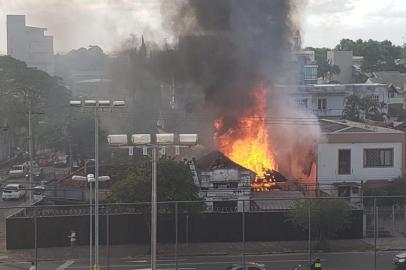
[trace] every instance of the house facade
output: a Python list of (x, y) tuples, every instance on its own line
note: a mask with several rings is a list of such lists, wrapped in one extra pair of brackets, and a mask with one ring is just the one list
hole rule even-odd
[(317, 182), (319, 190), (328, 194), (338, 196), (359, 196), (360, 190), (362, 184), (372, 180), (389, 180), (401, 176), (405, 173), (405, 132), (397, 130), (367, 125), (368, 124), (345, 121), (338, 121), (322, 119), (320, 123), (323, 135), (318, 145), (317, 156)]
[[(383, 84), (319, 84), (317, 85), (305, 85), (295, 86), (294, 90), (291, 95), (292, 98), (301, 109), (308, 111), (319, 117), (337, 118), (341, 118), (344, 110), (346, 97), (352, 95), (356, 95), (362, 97), (368, 96), (373, 99), (373, 101), (377, 103), (380, 109), (381, 113), (388, 114), (389, 89), (387, 85)], [(283, 88), (287, 86), (279, 86)]]

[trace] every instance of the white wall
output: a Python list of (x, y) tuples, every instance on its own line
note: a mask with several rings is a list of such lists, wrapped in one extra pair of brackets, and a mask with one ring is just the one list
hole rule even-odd
[[(334, 182), (350, 181), (355, 182), (377, 179), (391, 179), (402, 175), (402, 143), (365, 143), (343, 144), (331, 144), (323, 143), (318, 145), (318, 156), (317, 173), (318, 183), (322, 185), (330, 184)], [(367, 148), (394, 148), (393, 167), (369, 168), (363, 168), (363, 150)], [(338, 149), (351, 149), (351, 175), (338, 175)]]
[[(324, 95), (320, 94), (322, 95), (315, 95), (313, 96), (312, 105), (313, 111), (316, 115), (321, 116), (341, 116), (344, 108), (345, 95)], [(326, 110), (318, 110), (318, 99), (323, 99), (323, 98), (327, 99)]]

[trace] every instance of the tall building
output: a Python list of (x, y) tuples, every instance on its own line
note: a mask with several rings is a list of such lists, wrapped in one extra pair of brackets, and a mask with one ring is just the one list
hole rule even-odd
[(19, 60), (26, 62), (27, 66), (31, 67), (35, 67), (52, 75), (54, 74), (54, 65), (53, 42), (53, 36), (45, 35), (46, 28), (26, 26), (25, 15), (7, 15), (7, 54)]
[(335, 74), (332, 76), (332, 80), (337, 81), (343, 84), (347, 84), (352, 82), (353, 66), (353, 52), (351, 51), (343, 51), (333, 50), (327, 52), (327, 60), (330, 65), (334, 65), (338, 66), (340, 70), (340, 74)]
[(313, 51), (305, 51), (299, 50), (301, 51), (294, 51), (293, 54), (293, 61), (296, 65), (297, 69), (296, 74), (296, 83), (300, 85), (315, 84), (317, 84), (317, 79), (318, 79), (317, 75), (318, 67), (315, 60), (315, 52)]

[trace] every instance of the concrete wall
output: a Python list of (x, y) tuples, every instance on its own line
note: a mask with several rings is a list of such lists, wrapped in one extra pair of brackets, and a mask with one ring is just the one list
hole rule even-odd
[[(178, 217), (178, 232), (179, 242), (203, 243), (208, 242), (240, 242), (242, 238), (242, 213), (196, 213), (188, 214), (180, 213)], [(303, 240), (307, 239), (307, 233), (290, 222), (285, 212), (271, 212), (245, 213), (246, 241), (268, 241)], [(77, 233), (77, 245), (87, 245), (89, 241), (89, 216), (60, 216), (38, 217), (38, 248), (46, 247), (69, 246), (69, 233), (71, 229)], [(109, 225), (110, 239), (110, 244), (147, 244), (149, 240), (149, 217), (141, 214), (124, 214), (122, 215), (110, 215)], [(27, 217), (9, 217), (6, 221), (6, 249), (34, 248), (34, 219)], [(158, 218), (157, 234), (159, 243), (174, 243), (175, 237), (175, 218), (173, 214), (160, 214)], [(362, 238), (362, 211), (353, 210), (351, 218), (351, 224), (346, 228), (337, 232), (337, 238)], [(102, 245), (106, 243), (106, 235), (107, 229), (106, 216), (100, 215), (100, 241)]]
[[(318, 146), (318, 158), (317, 173), (318, 183), (321, 185), (331, 184), (334, 182), (350, 181), (355, 182), (359, 182), (367, 180), (380, 179), (391, 179), (402, 175), (403, 165), (403, 145), (399, 142), (394, 142), (392, 143), (320, 143)], [(368, 148), (390, 148), (394, 149), (393, 158), (393, 167), (367, 168), (363, 168), (363, 151)], [(351, 149), (351, 174), (347, 175), (338, 175), (338, 149)]]

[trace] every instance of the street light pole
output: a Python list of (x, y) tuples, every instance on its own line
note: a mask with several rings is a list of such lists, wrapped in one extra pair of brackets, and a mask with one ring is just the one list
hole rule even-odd
[(98, 180), (99, 176), (99, 130), (98, 111), (96, 107), (95, 112), (95, 234), (95, 264), (97, 268), (99, 265), (99, 181)]
[(153, 144), (152, 149), (152, 190), (151, 199), (152, 197), (151, 204), (151, 268), (152, 270), (156, 270), (156, 256), (157, 234), (157, 193), (156, 189), (157, 173), (157, 146)]
[[(198, 137), (197, 134), (179, 134), (178, 145), (175, 144), (175, 134), (171, 133), (165, 134), (155, 134), (155, 140), (151, 140), (151, 134), (133, 134), (131, 138), (132, 144), (144, 148), (142, 149), (152, 148), (152, 173), (151, 196), (151, 266), (151, 270), (156, 270), (157, 230), (157, 151), (160, 147), (171, 146), (176, 146), (177, 150), (181, 146), (185, 146), (189, 147), (197, 144)], [(112, 145), (122, 146), (128, 143), (127, 135), (123, 134), (117, 134), (115, 135), (109, 135), (107, 139), (109, 144)], [(144, 155), (148, 154), (145, 150)]]
[(89, 270), (91, 270), (93, 265), (93, 254), (92, 250), (93, 240), (93, 215), (92, 206), (93, 208), (92, 197), (93, 190), (92, 187), (92, 181), (89, 181), (89, 178), (88, 180), (90, 188), (89, 193), (89, 221), (90, 225), (89, 230), (90, 230), (89, 243)]
[[(106, 100), (86, 100), (83, 102), (80, 100), (71, 100), (70, 105), (74, 107), (82, 107), (90, 108), (94, 109), (95, 147), (95, 186), (94, 190), (95, 194), (94, 199), (95, 200), (94, 205), (95, 210), (94, 212), (95, 216), (94, 227), (95, 240), (94, 247), (94, 262), (93, 269), (100, 269), (99, 260), (99, 179), (99, 127), (98, 110), (109, 109), (125, 106), (125, 101), (119, 100), (114, 101)], [(91, 265), (92, 249), (92, 239), (90, 239), (90, 263)], [(90, 208), (92, 205), (92, 201), (90, 196)], [(91, 229), (93, 224), (90, 222)], [(92, 218), (91, 213), (90, 214), (90, 218)], [(85, 164), (85, 170), (86, 168), (86, 162)], [(91, 233), (91, 237), (92, 237), (92, 230)], [(90, 185), (91, 188), (91, 182)]]

